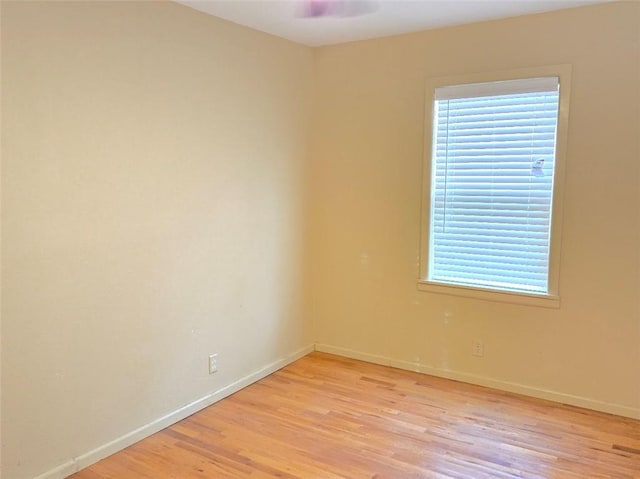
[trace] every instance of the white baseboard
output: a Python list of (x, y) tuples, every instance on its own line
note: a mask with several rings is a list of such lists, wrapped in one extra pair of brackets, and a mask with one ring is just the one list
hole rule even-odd
[(368, 362), (460, 381), (552, 401), (637, 419), (640, 419), (640, 409), (547, 390), (462, 372), (421, 365), (415, 363), (324, 344), (315, 344), (301, 349), (279, 360), (273, 362), (267, 366), (143, 426), (66, 462), (38, 476), (33, 479), (62, 479), (151, 435), (242, 389), (306, 355), (314, 350)]
[(273, 362), (263, 368), (182, 407), (141, 427), (66, 462), (38, 476), (33, 479), (62, 479), (103, 459), (201, 410), (267, 376), (313, 351), (315, 346), (310, 345), (295, 352), (283, 358)]
[(315, 350), (368, 362), (422, 373), (463, 382), (492, 388), (556, 402), (632, 418), (640, 420), (640, 408), (636, 408), (553, 391), (468, 373), (422, 365), (415, 363), (362, 352), (340, 347), (316, 343)]

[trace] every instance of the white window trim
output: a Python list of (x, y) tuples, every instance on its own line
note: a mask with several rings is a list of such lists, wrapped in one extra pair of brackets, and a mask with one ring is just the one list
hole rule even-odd
[[(420, 259), (418, 290), (439, 294), (445, 294), (485, 300), (552, 308), (560, 308), (559, 283), (560, 257), (563, 214), (563, 204), (569, 111), (571, 75), (571, 65), (564, 64), (505, 71), (430, 78), (427, 83), (425, 107), (424, 142), (422, 189)], [(499, 291), (478, 287), (464, 286), (428, 281), (429, 239), (431, 204), (431, 179), (433, 127), (433, 110), (435, 89), (439, 87), (543, 77), (558, 77), (560, 85), (555, 164), (549, 266), (549, 294), (534, 294)]]

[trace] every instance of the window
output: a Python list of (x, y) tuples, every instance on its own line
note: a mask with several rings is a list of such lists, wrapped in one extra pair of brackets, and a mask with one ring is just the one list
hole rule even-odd
[(427, 112), (427, 141), (424, 185), (422, 267), (420, 282), (422, 289), (493, 299), (556, 306), (558, 300), (557, 285), (563, 163), (568, 101), (568, 67), (555, 67), (500, 75), (499, 79), (476, 81), (435, 80), (429, 89)]

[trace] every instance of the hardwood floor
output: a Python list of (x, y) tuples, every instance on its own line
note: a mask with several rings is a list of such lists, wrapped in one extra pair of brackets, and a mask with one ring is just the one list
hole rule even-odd
[(610, 415), (320, 353), (314, 353), (220, 402), (74, 475), (73, 479), (122, 479), (261, 478), (310, 479), (367, 478), (371, 479), (438, 478), (640, 478), (640, 421)]

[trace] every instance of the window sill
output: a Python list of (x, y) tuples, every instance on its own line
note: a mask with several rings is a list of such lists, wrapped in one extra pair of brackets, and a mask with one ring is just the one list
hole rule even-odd
[(513, 292), (505, 292), (481, 288), (469, 287), (458, 285), (451, 285), (423, 280), (418, 280), (418, 290), (426, 292), (464, 297), (487, 301), (500, 302), (529, 306), (558, 309), (560, 306), (560, 300), (559, 296), (549, 295), (541, 295)]

